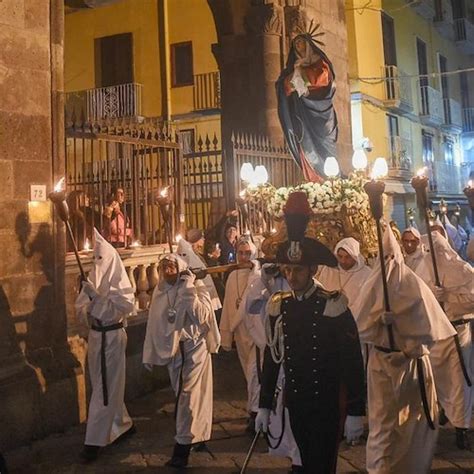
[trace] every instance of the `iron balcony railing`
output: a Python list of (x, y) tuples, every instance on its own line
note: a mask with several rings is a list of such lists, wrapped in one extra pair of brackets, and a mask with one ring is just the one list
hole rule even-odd
[(220, 76), (219, 71), (202, 74), (198, 74), (194, 76), (193, 98), (194, 108), (195, 111), (209, 110), (216, 109), (220, 109), (221, 103)]
[(443, 98), (444, 114), (444, 125), (455, 128), (459, 128), (461, 131), (463, 124), (462, 111), (461, 106), (456, 100), (449, 98)]
[(430, 86), (420, 86), (420, 117), (423, 123), (430, 125), (440, 125), (443, 121), (443, 115), (442, 94), (437, 90)]
[(474, 108), (463, 108), (462, 112), (463, 114), (463, 132), (474, 132)]
[(75, 114), (78, 120), (84, 119), (89, 122), (95, 122), (105, 119), (109, 119), (141, 116), (142, 110), (142, 85), (137, 83), (131, 83), (71, 92), (66, 94), (66, 114), (69, 116)]
[(384, 67), (385, 73), (385, 97), (387, 104), (387, 106), (396, 108), (407, 111), (413, 111), (413, 99), (410, 78), (406, 77), (404, 73), (396, 66), (391, 65)]

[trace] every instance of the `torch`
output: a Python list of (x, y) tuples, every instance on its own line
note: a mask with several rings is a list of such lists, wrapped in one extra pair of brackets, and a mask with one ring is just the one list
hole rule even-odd
[(170, 253), (174, 252), (172, 246), (171, 227), (170, 223), (171, 216), (172, 194), (173, 190), (172, 186), (167, 186), (158, 193), (155, 197), (155, 202), (159, 205), (161, 214), (164, 221), (166, 237), (168, 242)]
[(471, 220), (474, 225), (474, 182), (473, 180), (469, 180), (467, 185), (464, 189), (463, 191), (467, 198), (471, 211)]
[(58, 214), (61, 220), (65, 223), (67, 231), (73, 245), (74, 252), (79, 268), (81, 277), (81, 281), (87, 281), (86, 275), (81, 262), (77, 246), (72, 230), (69, 220), (69, 211), (68, 206), (66, 201), (65, 182), (65, 178), (63, 177), (55, 184), (54, 191), (49, 194), (49, 198), (53, 203)]
[[(247, 195), (245, 188), (244, 190), (240, 191), (239, 195), (236, 199), (236, 202), (238, 206), (240, 214), (241, 213), (243, 226), (244, 226), (246, 231), (250, 231), (249, 218), (248, 212)], [(251, 234), (250, 234), (252, 241), (253, 241)]]
[(431, 231), (430, 220), (430, 211), (428, 203), (428, 194), (427, 192), (429, 180), (425, 173), (426, 168), (422, 168), (417, 173), (417, 175), (412, 178), (411, 183), (416, 193), (418, 207), (423, 214), (426, 227), (432, 263), (436, 286), (441, 286), (436, 258)]
[[(369, 198), (371, 212), (376, 222), (377, 235), (378, 239), (379, 258), (380, 262), (384, 297), (384, 305), (386, 313), (391, 311), (389, 296), (386, 271), (382, 235), (381, 220), (383, 216), (383, 195), (385, 188), (385, 184), (382, 178), (388, 174), (388, 167), (385, 158), (376, 158), (372, 171), (372, 179), (365, 184), (364, 188)], [(395, 347), (392, 324), (387, 325), (390, 349), (394, 351)]]

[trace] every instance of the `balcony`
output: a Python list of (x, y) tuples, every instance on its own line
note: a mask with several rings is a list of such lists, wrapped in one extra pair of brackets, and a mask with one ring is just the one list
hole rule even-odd
[(471, 21), (465, 18), (462, 18), (454, 20), (455, 32), (455, 40), (458, 47), (463, 53), (469, 55), (474, 54), (474, 26)]
[(386, 107), (402, 114), (408, 114), (413, 112), (413, 99), (410, 78), (406, 77), (396, 66), (384, 66), (385, 88), (385, 98), (384, 103)]
[(441, 93), (437, 90), (429, 86), (420, 86), (420, 119), (423, 125), (438, 127), (444, 122), (442, 99)]
[(220, 75), (218, 71), (209, 73), (195, 75), (194, 77), (193, 96), (194, 110), (197, 111), (213, 110), (220, 109), (221, 104), (220, 102), (221, 98), (220, 83)]
[(397, 136), (390, 136), (387, 140), (389, 176), (390, 178), (407, 181), (412, 177), (412, 145), (410, 140)]
[(409, 5), (415, 12), (427, 20), (432, 21), (435, 15), (435, 9), (433, 0), (405, 0), (405, 3)]
[(444, 122), (442, 125), (443, 130), (449, 133), (457, 134), (461, 133), (463, 126), (463, 121), (461, 105), (453, 99), (449, 98), (443, 98), (444, 114)]
[(449, 40), (453, 41), (455, 37), (453, 13), (451, 5), (449, 0), (442, 0), (439, 4), (440, 8), (436, 7), (436, 11), (434, 19), (434, 25), (440, 35)]
[(142, 85), (137, 83), (132, 83), (72, 92), (66, 94), (66, 117), (74, 115), (78, 118), (82, 118), (89, 122), (95, 122), (110, 118), (141, 117), (142, 103)]
[(462, 109), (463, 117), (463, 132), (465, 133), (469, 133), (474, 132), (474, 108), (464, 108)]

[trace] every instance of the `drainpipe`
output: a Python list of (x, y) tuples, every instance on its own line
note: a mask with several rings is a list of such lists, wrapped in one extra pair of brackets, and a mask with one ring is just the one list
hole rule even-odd
[(158, 0), (159, 37), (159, 45), (161, 69), (162, 106), (162, 116), (167, 122), (171, 121), (172, 112), (171, 95), (171, 76), (170, 53), (169, 37), (168, 16), (168, 0)]

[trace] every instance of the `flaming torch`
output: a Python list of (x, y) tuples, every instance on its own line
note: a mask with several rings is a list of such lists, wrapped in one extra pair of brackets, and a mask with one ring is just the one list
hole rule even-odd
[[(374, 163), (370, 180), (363, 186), (369, 198), (371, 212), (376, 222), (377, 235), (378, 239), (379, 258), (380, 262), (384, 297), (384, 305), (386, 313), (391, 311), (388, 289), (383, 245), (382, 234), (381, 220), (383, 216), (383, 195), (385, 188), (385, 184), (383, 179), (388, 173), (387, 161), (383, 158), (377, 158)], [(387, 325), (390, 349), (394, 351), (395, 347), (392, 324)]]
[(417, 202), (418, 206), (424, 217), (428, 238), (431, 257), (436, 286), (441, 286), (440, 282), (438, 269), (431, 231), (430, 218), (430, 211), (428, 201), (428, 194), (427, 192), (429, 180), (425, 174), (426, 172), (426, 166), (417, 172), (417, 175), (412, 178), (411, 183), (416, 192)]
[(80, 272), (81, 280), (86, 281), (87, 280), (86, 275), (81, 262), (77, 246), (72, 230), (69, 220), (69, 211), (68, 206), (66, 201), (65, 180), (63, 176), (56, 184), (54, 187), (54, 191), (49, 194), (49, 198), (53, 203), (58, 214), (61, 220), (65, 223), (67, 231), (73, 245), (73, 248)]
[(172, 243), (171, 226), (172, 202), (173, 186), (167, 186), (157, 193), (155, 197), (155, 202), (159, 205), (161, 214), (164, 221), (166, 237), (168, 242), (170, 252), (173, 253)]

